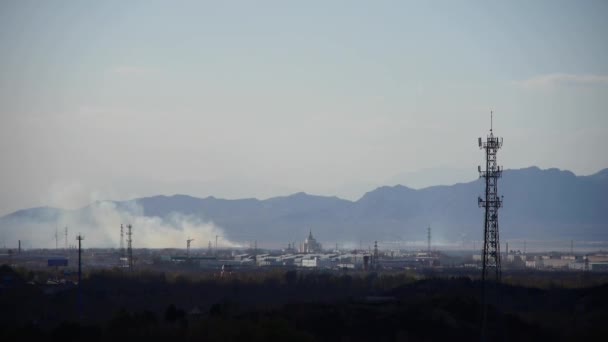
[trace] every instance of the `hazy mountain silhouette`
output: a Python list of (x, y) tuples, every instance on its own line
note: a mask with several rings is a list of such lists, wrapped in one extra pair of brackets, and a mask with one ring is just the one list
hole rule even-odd
[[(146, 197), (129, 201), (113, 202), (119, 208), (140, 207), (142, 215), (166, 218), (174, 212), (213, 222), (223, 228), (227, 236), (235, 239), (279, 242), (300, 241), (310, 228), (321, 241), (360, 241), (401, 239), (408, 240), (424, 240), (427, 225), (433, 226), (433, 236), (439, 240), (461, 241), (463, 234), (469, 239), (481, 239), (483, 210), (477, 207), (477, 197), (483, 195), (483, 178), (471, 182), (445, 186), (437, 186), (416, 190), (403, 186), (381, 187), (367, 193), (357, 201), (349, 201), (335, 197), (317, 196), (301, 193), (263, 200), (253, 199), (225, 200), (212, 197), (200, 198), (183, 195)], [(555, 169), (542, 170), (536, 167), (506, 171), (499, 183), (499, 193), (504, 196), (504, 207), (500, 210), (501, 238), (508, 238), (608, 240), (608, 168), (590, 176), (575, 176), (572, 172)], [(52, 223), (61, 215), (77, 215), (83, 220), (88, 220), (90, 206), (78, 210), (70, 211), (46, 207), (21, 210), (0, 218), (2, 230), (30, 222)]]

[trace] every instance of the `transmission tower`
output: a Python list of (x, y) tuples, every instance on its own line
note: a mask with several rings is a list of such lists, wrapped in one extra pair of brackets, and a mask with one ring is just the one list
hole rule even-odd
[(187, 242), (187, 258), (189, 258), (190, 254), (190, 250), (191, 242), (195, 240), (193, 239), (188, 238), (186, 242)]
[(128, 225), (127, 226), (127, 250), (128, 266), (130, 271), (133, 271), (133, 267), (134, 265), (133, 261), (132, 240), (132, 225), (130, 224)]
[(376, 240), (374, 246), (373, 263), (373, 268), (376, 269), (378, 268), (378, 260), (379, 256), (378, 249), (378, 244)]
[(64, 231), (65, 243), (65, 249), (67, 252), (68, 248), (68, 227), (66, 226)]
[(502, 172), (502, 168), (497, 165), (497, 152), (502, 146), (503, 142), (502, 138), (495, 137), (493, 134), (492, 119), (493, 114), (491, 111), (491, 124), (490, 133), (487, 137), (486, 141), (482, 143), (482, 138), (477, 139), (480, 149), (485, 149), (486, 159), (486, 170), (482, 171), (481, 166), (477, 167), (481, 177), (485, 178), (485, 198), (478, 197), (478, 206), (485, 208), (484, 227), (484, 241), (482, 257), (482, 281), (487, 280), (491, 276), (495, 282), (500, 282), (501, 276), (501, 259), (499, 237), (498, 214), (498, 210), (502, 205), (502, 198), (498, 196), (497, 184)]
[(124, 228), (123, 224), (121, 224), (120, 229), (120, 258), (124, 258), (125, 257), (124, 240)]
[(573, 256), (574, 256), (574, 242), (575, 241), (571, 240), (570, 249), (570, 255)]

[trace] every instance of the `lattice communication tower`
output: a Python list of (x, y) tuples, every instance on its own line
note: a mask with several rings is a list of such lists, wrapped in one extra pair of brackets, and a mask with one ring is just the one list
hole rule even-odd
[(502, 198), (498, 194), (498, 180), (502, 174), (502, 168), (497, 165), (497, 151), (502, 147), (503, 139), (494, 136), (492, 124), (493, 118), (493, 113), (491, 113), (491, 125), (490, 132), (484, 143), (480, 137), (478, 140), (479, 148), (485, 150), (486, 158), (486, 168), (483, 172), (480, 165), (477, 167), (481, 178), (485, 178), (485, 198), (479, 197), (478, 202), (479, 207), (485, 208), (484, 227), (484, 240), (482, 258), (482, 281), (486, 281), (491, 276), (495, 282), (500, 282), (501, 278), (501, 260), (499, 236), (498, 214), (498, 210), (502, 205)]

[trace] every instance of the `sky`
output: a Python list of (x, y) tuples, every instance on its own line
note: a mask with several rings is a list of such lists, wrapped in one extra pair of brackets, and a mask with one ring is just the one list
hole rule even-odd
[(474, 180), (483, 157), (476, 138), (487, 134), (493, 109), (495, 133), (505, 138), (498, 162), (506, 168), (536, 167), (568, 169), (579, 175), (588, 175), (608, 167), (608, 38), (608, 1), (330, 1), (0, 1), (0, 215), (33, 206), (79, 207), (98, 199), (124, 199), (159, 194), (184, 194), (230, 198), (254, 197), (266, 198), (300, 191), (356, 199), (376, 186), (400, 183), (414, 188)]

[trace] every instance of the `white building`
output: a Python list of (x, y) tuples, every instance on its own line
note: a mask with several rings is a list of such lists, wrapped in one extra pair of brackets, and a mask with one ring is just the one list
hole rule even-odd
[(305, 240), (301, 247), (300, 253), (319, 253), (322, 251), (322, 247), (320, 243), (313, 237), (312, 232), (311, 230), (310, 230), (308, 238)]
[(318, 258), (314, 258), (310, 259), (302, 259), (302, 267), (310, 267), (314, 268), (318, 266), (317, 259)]

